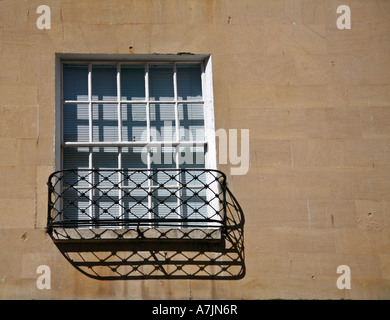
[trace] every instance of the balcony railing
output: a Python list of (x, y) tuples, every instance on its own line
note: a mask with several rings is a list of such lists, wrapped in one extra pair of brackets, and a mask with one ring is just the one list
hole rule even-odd
[(198, 169), (116, 170), (78, 170), (57, 171), (50, 175), (48, 183), (49, 194), (48, 205), (48, 221), (47, 230), (64, 256), (74, 267), (87, 276), (103, 280), (122, 279), (239, 279), (245, 276), (244, 249), (244, 216), (241, 208), (231, 191), (227, 188), (225, 175), (221, 171)]
[[(57, 171), (50, 175), (48, 183), (49, 190), (48, 209), (48, 229), (51, 234), (54, 230), (56, 236), (63, 239), (80, 238), (106, 238), (175, 237), (214, 238), (221, 234), (225, 225), (226, 213), (226, 176), (221, 172), (216, 170), (194, 169), (104, 170), (78, 170)], [(161, 231), (156, 235), (156, 229)]]

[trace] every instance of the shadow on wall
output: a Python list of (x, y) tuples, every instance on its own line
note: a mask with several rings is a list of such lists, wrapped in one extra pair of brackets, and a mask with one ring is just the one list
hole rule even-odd
[(241, 208), (231, 192), (227, 188), (226, 207), (226, 218), (223, 228), (207, 232), (203, 229), (190, 228), (174, 229), (162, 228), (112, 229), (94, 229), (54, 228), (48, 230), (54, 242), (63, 255), (77, 270), (90, 277), (101, 280), (152, 279), (220, 279), (227, 280), (242, 279), (245, 275), (244, 250), (244, 216)]

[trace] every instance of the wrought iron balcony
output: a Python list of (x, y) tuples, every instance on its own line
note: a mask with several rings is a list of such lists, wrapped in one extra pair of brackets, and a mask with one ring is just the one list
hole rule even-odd
[(239, 279), (245, 275), (243, 235), (244, 216), (240, 206), (226, 185), (226, 177), (221, 171), (198, 169), (103, 170), (58, 170), (50, 175), (48, 183), (48, 220), (47, 229), (57, 246), (69, 262), (82, 273), (97, 279), (173, 278), (218, 279)]
[(49, 178), (49, 199), (48, 230), (56, 235), (59, 239), (84, 238), (156, 238), (218, 238), (224, 229), (226, 216), (226, 176), (221, 172), (216, 170), (194, 169), (161, 169), (139, 170), (65, 170), (54, 172)]

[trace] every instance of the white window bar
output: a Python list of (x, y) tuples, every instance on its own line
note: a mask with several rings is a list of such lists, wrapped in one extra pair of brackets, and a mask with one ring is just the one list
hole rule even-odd
[[(175, 126), (176, 142), (178, 143), (180, 140), (180, 123), (178, 106), (178, 102), (177, 79), (177, 65), (178, 64), (174, 63), (173, 68), (173, 73), (174, 95), (174, 99), (175, 103), (174, 107), (175, 117)], [(181, 199), (180, 184), (180, 173), (179, 168), (180, 170), (179, 161), (179, 150), (180, 152), (178, 145), (176, 145), (175, 148), (175, 158), (177, 173), (179, 178), (176, 180), (178, 180), (176, 184), (177, 188), (176, 192), (177, 204), (177, 213), (179, 217), (183, 218), (182, 215), (181, 205), (182, 203)]]
[[(149, 144), (151, 141), (151, 131), (150, 110), (150, 106), (149, 99), (150, 101), (149, 82), (149, 63), (145, 63), (145, 90), (146, 108), (147, 130), (147, 139), (148, 145), (146, 149), (147, 151), (147, 167), (149, 175), (153, 174), (152, 173), (150, 169), (151, 167), (151, 148)], [(152, 209), (152, 198), (151, 194), (152, 190), (152, 181), (148, 176), (148, 214), (149, 220), (153, 218), (151, 207)]]
[[(122, 115), (121, 108), (121, 73), (120, 71), (121, 65), (119, 62), (117, 65), (117, 106), (118, 128), (118, 140), (122, 142), (122, 118), (121, 113)], [(122, 199), (123, 195), (122, 183), (122, 179), (120, 176), (119, 172), (117, 173), (118, 177), (118, 215), (119, 219), (123, 219), (124, 217), (123, 203)], [(118, 169), (122, 169), (122, 148), (123, 147), (119, 146), (117, 147), (118, 153)]]
[[(93, 124), (92, 101), (92, 65), (90, 62), (88, 65), (88, 100), (89, 106), (88, 104), (89, 130), (89, 142), (90, 144), (93, 140)], [(94, 176), (92, 172), (91, 174), (90, 172), (88, 181), (89, 181), (91, 188), (90, 186), (89, 195), (89, 215), (91, 218), (94, 217), (93, 196), (93, 192), (94, 192), (92, 187), (94, 182)], [(89, 168), (92, 169), (93, 167), (93, 147), (89, 145)], [(90, 228), (93, 228), (93, 225), (91, 225)]]

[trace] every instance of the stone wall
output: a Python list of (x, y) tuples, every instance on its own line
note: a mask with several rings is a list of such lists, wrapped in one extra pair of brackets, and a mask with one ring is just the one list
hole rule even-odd
[[(246, 299), (390, 299), (390, 1), (384, 0), (186, 0), (132, 0), (48, 0), (42, 1), (0, 0), (0, 273), (0, 299)], [(86, 277), (67, 262), (45, 231), (47, 210), (47, 178), (54, 168), (55, 53), (174, 54), (181, 52), (212, 55), (213, 63), (215, 118), (217, 128), (250, 130), (250, 169), (246, 175), (229, 175), (230, 163), (218, 167), (228, 174), (229, 187), (243, 208), (246, 220), (244, 235), (246, 274), (241, 280), (142, 280), (100, 281)], [(339, 30), (336, 25), (337, 7), (346, 3), (351, 9), (352, 29)], [(348, 265), (351, 270), (351, 289), (339, 290), (336, 285), (338, 265)], [(36, 283), (38, 265), (48, 265), (51, 271), (51, 289), (39, 290)], [(51, 8), (51, 29), (38, 29), (36, 23), (40, 15), (36, 11), (41, 3)]]

